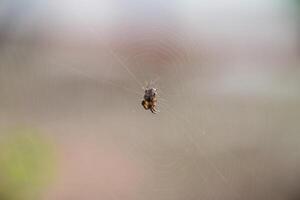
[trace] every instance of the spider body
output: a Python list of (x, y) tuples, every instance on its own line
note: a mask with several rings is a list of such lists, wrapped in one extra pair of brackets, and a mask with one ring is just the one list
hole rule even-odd
[(145, 91), (144, 98), (142, 102), (142, 107), (143, 105), (144, 109), (149, 110), (154, 114), (155, 114), (159, 111), (156, 109), (157, 105), (157, 89), (153, 88), (149, 88), (145, 89)]

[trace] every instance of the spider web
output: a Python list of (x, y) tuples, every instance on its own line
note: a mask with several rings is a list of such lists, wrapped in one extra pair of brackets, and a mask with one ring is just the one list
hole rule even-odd
[[(185, 12), (185, 18), (177, 18), (176, 8), (171, 6), (168, 1), (138, 3), (134, 1), (117, 1), (116, 11), (110, 8), (110, 1), (102, 0), (100, 29), (96, 27), (98, 20), (92, 16), (100, 11), (95, 5), (91, 13), (83, 12), (88, 4), (84, 1), (62, 1), (74, 13), (65, 21), (64, 13), (53, 16), (54, 10), (61, 6), (61, 2), (53, 0), (54, 4), (40, 1), (51, 9), (26, 9), (25, 15), (16, 1), (10, 8), (10, 1), (3, 1), (0, 13), (8, 5), (8, 12), (0, 20), (5, 25), (0, 30), (1, 53), (0, 74), (1, 106), (0, 125), (23, 123), (44, 129), (58, 144), (60, 174), (47, 199), (63, 200), (67, 197), (78, 199), (173, 199), (279, 199), (297, 185), (299, 141), (299, 110), (298, 69), (290, 67), (284, 70), (275, 65), (292, 66), (298, 64), (299, 60), (293, 64), (293, 48), (296, 40), (290, 39), (295, 33), (288, 28), (291, 24), (283, 10), (289, 6), (272, 5), (271, 1), (250, 1), (244, 5), (231, 0), (226, 9), (209, 1), (188, 1), (176, 2)], [(155, 115), (143, 108), (141, 104), (144, 93), (143, 88), (149, 83), (158, 90), (159, 113)], [(119, 24), (114, 24), (113, 17), (104, 14), (123, 12), (128, 18), (119, 18)], [(262, 55), (255, 50), (266, 48), (271, 57), (260, 60)], [(133, 7), (136, 12), (128, 13), (125, 3)], [(278, 48), (279, 56), (266, 47)], [(150, 16), (143, 14), (152, 9), (157, 12)], [(209, 9), (220, 15), (216, 18), (210, 14)], [(35, 24), (43, 24), (39, 30)], [(91, 4), (99, 5), (92, 0)]]
[[(163, 173), (168, 170), (179, 170), (186, 170), (185, 164), (179, 157), (182, 152), (173, 160), (164, 156), (157, 156), (164, 151), (170, 153), (175, 150), (172, 148), (178, 148), (187, 153), (187, 155), (181, 155), (186, 160), (191, 154), (201, 158), (194, 161), (188, 160), (188, 167), (192, 167), (194, 171), (202, 170), (203, 166), (207, 166), (209, 172), (215, 175), (222, 186), (233, 193), (233, 198), (239, 199), (240, 195), (230, 186), (229, 180), (219, 167), (209, 157), (204, 149), (199, 144), (199, 140), (207, 134), (201, 125), (196, 125), (197, 113), (194, 109), (198, 105), (192, 100), (196, 98), (187, 87), (185, 82), (189, 81), (188, 77), (184, 77), (188, 70), (184, 67), (190, 64), (189, 56), (185, 50), (173, 51), (161, 41), (159, 40), (155, 50), (162, 54), (166, 52), (171, 55), (171, 59), (176, 61), (172, 65), (172, 70), (163, 76), (149, 70), (151, 75), (146, 74), (145, 68), (134, 73), (128, 63), (141, 66), (146, 63), (135, 63), (130, 60), (138, 56), (147, 57), (147, 53), (134, 55), (128, 58), (121, 58), (116, 51), (111, 48), (108, 44), (102, 44), (104, 51), (113, 64), (110, 73), (115, 70), (123, 72), (127, 83), (118, 83), (118, 81), (109, 79), (109, 75), (100, 77), (85, 70), (85, 68), (72, 63), (64, 64), (60, 63), (54, 64), (62, 70), (71, 72), (90, 80), (96, 84), (116, 90), (117, 94), (112, 94), (112, 99), (122, 99), (125, 103), (122, 105), (134, 107), (134, 109), (125, 109), (126, 115), (117, 111), (112, 111), (111, 117), (114, 122), (119, 123), (129, 114), (132, 121), (122, 125), (125, 130), (126, 136), (130, 138), (127, 145), (132, 153), (131, 157), (136, 157), (135, 152), (143, 150), (139, 156), (145, 156), (149, 157), (146, 163), (150, 162), (150, 165)], [(157, 88), (159, 92), (158, 103), (159, 101), (159, 113), (155, 115), (143, 109), (139, 101), (141, 101), (144, 93), (143, 88), (148, 85)], [(150, 187), (150, 191), (159, 194), (166, 190), (173, 190), (171, 182), (164, 185), (157, 184)], [(180, 182), (185, 181), (189, 182), (192, 174), (185, 172), (179, 179), (175, 188), (179, 191)], [(205, 173), (200, 173), (199, 177), (203, 180), (210, 179)], [(136, 137), (135, 132), (139, 132), (144, 139), (140, 140)], [(199, 70), (194, 68), (192, 72), (196, 77)], [(155, 142), (160, 144), (158, 152), (154, 151), (157, 147)], [(141, 124), (136, 123), (141, 116), (143, 117)], [(109, 194), (114, 199), (118, 199), (117, 195)], [(178, 36), (172, 35), (174, 40), (178, 40)], [(124, 135), (116, 134), (116, 137), (124, 137)], [(130, 93), (130, 96), (126, 95), (124, 97), (124, 92)], [(162, 141), (167, 143), (166, 146), (161, 144)], [(168, 78), (169, 83), (163, 81)], [(143, 81), (144, 76), (149, 78)], [(175, 133), (175, 139), (172, 139)], [(170, 143), (173, 140), (174, 144)]]

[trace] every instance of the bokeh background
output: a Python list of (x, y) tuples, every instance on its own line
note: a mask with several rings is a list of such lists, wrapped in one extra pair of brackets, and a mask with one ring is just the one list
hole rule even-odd
[[(293, 200), (300, 199), (300, 49), (300, 0), (167, 0), (163, 1), (155, 0), (0, 0), (0, 200), (56, 200), (79, 199), (165, 200), (222, 199)], [(151, 80), (159, 92), (159, 114), (154, 115), (141, 107), (143, 89)]]

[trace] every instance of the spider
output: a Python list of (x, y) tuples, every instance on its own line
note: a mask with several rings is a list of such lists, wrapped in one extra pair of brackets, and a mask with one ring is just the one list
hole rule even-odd
[(157, 105), (157, 89), (155, 88), (147, 88), (145, 89), (144, 100), (142, 102), (142, 107), (143, 105), (144, 109), (149, 110), (154, 114), (157, 114), (155, 113), (160, 112), (156, 109)]

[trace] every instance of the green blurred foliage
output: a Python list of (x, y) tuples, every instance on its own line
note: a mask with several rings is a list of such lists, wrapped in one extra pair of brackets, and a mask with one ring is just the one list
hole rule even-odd
[(36, 130), (31, 128), (15, 128), (4, 131), (1, 131), (0, 140), (0, 200), (20, 200), (35, 199), (40, 191), (51, 181), (54, 173), (54, 151), (53, 144), (50, 142)]

